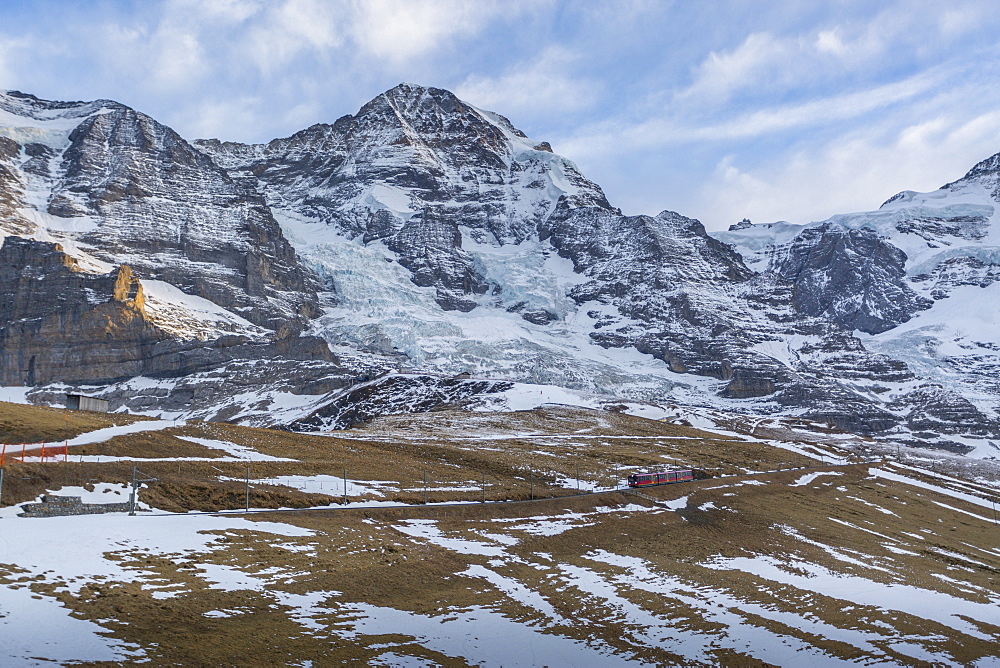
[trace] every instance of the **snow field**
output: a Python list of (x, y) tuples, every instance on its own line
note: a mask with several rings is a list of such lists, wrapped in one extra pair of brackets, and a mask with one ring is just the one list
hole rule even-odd
[[(141, 659), (143, 652), (105, 635), (106, 630), (96, 623), (76, 618), (54, 598), (33, 594), (29, 581), (35, 578), (55, 583), (58, 588), (76, 596), (85, 584), (96, 581), (143, 581), (142, 574), (107, 556), (117, 554), (144, 553), (182, 558), (193, 553), (212, 550), (220, 537), (205, 532), (247, 529), (291, 537), (312, 535), (311, 531), (285, 524), (253, 522), (231, 517), (199, 516), (152, 516), (145, 514), (130, 517), (118, 514), (26, 519), (13, 517), (18, 507), (8, 507), (0, 512), (0, 563), (14, 565), (18, 570), (0, 581), (0, 653), (9, 660), (27, 664), (43, 658), (50, 661), (116, 661)], [(58, 494), (85, 496), (85, 501), (110, 502), (105, 496), (121, 496), (121, 486), (103, 485), (91, 492), (78, 488), (62, 488)], [(229, 582), (222, 571), (215, 571), (216, 583), (222, 585)]]

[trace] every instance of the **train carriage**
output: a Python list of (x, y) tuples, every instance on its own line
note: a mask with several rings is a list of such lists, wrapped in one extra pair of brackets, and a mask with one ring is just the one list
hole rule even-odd
[(641, 487), (668, 484), (680, 482), (691, 481), (695, 479), (695, 473), (693, 469), (684, 469), (680, 470), (671, 470), (655, 472), (633, 474), (629, 475), (627, 481), (629, 487)]

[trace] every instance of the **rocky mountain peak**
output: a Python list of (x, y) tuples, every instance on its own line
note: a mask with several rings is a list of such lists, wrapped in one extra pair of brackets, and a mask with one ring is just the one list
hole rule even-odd
[(981, 161), (974, 166), (960, 179), (942, 186), (941, 190), (960, 190), (972, 184), (985, 188), (990, 194), (994, 202), (1000, 202), (1000, 153), (991, 156)]
[(197, 147), (229, 170), (232, 178), (254, 183), (280, 218), (324, 224), (333, 233), (384, 245), (412, 275), (413, 284), (436, 289), (438, 304), (448, 310), (472, 310), (489, 288), (483, 269), (463, 247), (465, 235), (478, 243), (503, 245), (537, 238), (540, 226), (557, 208), (595, 207), (614, 212), (598, 185), (586, 179), (571, 161), (554, 154), (546, 143), (530, 140), (502, 116), (470, 106), (445, 89), (402, 83), (366, 103), (355, 115), (340, 118), (333, 124), (318, 124), (287, 138), (253, 146), (208, 141), (196, 142)]
[(1000, 171), (1000, 153), (997, 153), (979, 162), (965, 175), (964, 179), (970, 179), (987, 174), (994, 174)]
[[(1000, 175), (1000, 154), (980, 163), (954, 188), (927, 195), (905, 191), (875, 212), (845, 215), (809, 225), (739, 223), (711, 236), (699, 221), (672, 211), (625, 217), (572, 162), (516, 128), (504, 116), (472, 106), (445, 89), (403, 83), (383, 92), (351, 114), (263, 144), (187, 140), (143, 113), (113, 102), (48, 102), (19, 92), (0, 93), (0, 229), (8, 238), (0, 256), (0, 372), (6, 382), (105, 382), (122, 378), (212, 373), (232, 383), (230, 369), (254, 367), (247, 384), (259, 383), (257, 360), (275, 360), (273, 385), (296, 394), (305, 388), (335, 390), (343, 380), (325, 340), (379, 369), (406, 365), (449, 374), (461, 371), (650, 400), (692, 400), (745, 412), (788, 411), (865, 432), (945, 433), (953, 422), (964, 435), (1000, 434), (986, 401), (995, 391), (966, 388), (997, 375), (999, 342), (948, 300), (995, 301), (1000, 272), (992, 229)], [(977, 370), (937, 389), (914, 391), (936, 346), (970, 358), (952, 365)], [(934, 339), (951, 320), (959, 322), (949, 342)]]
[(83, 101), (52, 101), (42, 99), (30, 94), (15, 90), (0, 91), (0, 110), (26, 118), (30, 118), (38, 120), (47, 120), (58, 117), (76, 117), (85, 116), (101, 109), (126, 108), (125, 105), (109, 100)]
[(499, 126), (503, 133), (526, 139), (526, 135), (512, 125), (507, 118), (494, 112), (482, 112), (461, 100), (448, 90), (406, 83), (402, 83), (377, 97), (362, 108), (356, 117), (361, 118), (370, 109), (383, 101), (389, 104), (402, 122), (417, 131), (433, 133), (448, 129), (455, 130), (460, 123), (464, 130), (471, 134), (485, 133), (492, 134), (489, 125)]

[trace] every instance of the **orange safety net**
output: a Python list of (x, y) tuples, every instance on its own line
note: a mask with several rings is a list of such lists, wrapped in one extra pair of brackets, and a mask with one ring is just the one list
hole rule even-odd
[[(9, 449), (11, 458), (22, 460), (22, 462), (28, 457), (38, 456), (42, 461), (51, 460), (56, 460), (61, 456), (64, 462), (68, 460), (68, 443), (61, 445), (51, 445), (41, 444), (40, 448), (35, 444), (20, 444), (14, 445), (0, 444), (0, 467), (6, 463), (6, 459)], [(29, 445), (33, 446), (29, 451), (28, 447)]]

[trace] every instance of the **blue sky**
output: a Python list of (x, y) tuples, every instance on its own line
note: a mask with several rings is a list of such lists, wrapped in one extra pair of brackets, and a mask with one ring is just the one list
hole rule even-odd
[(749, 1), (658, 2), (386, 0), (173, 0), (137, 2), (0, 1), (0, 88), (19, 89), (49, 99), (115, 99), (148, 113), (189, 138), (212, 136), (239, 141), (263, 141), (356, 111), (368, 99), (402, 81), (448, 88), (470, 103), (502, 113), (534, 139), (550, 141), (556, 151), (576, 161), (626, 213), (655, 213), (667, 208), (701, 219), (709, 229), (721, 229), (745, 216), (756, 222), (821, 220), (835, 213), (872, 209), (901, 189), (932, 190), (963, 175), (974, 163), (1000, 150), (1000, 14), (992, 1)]

